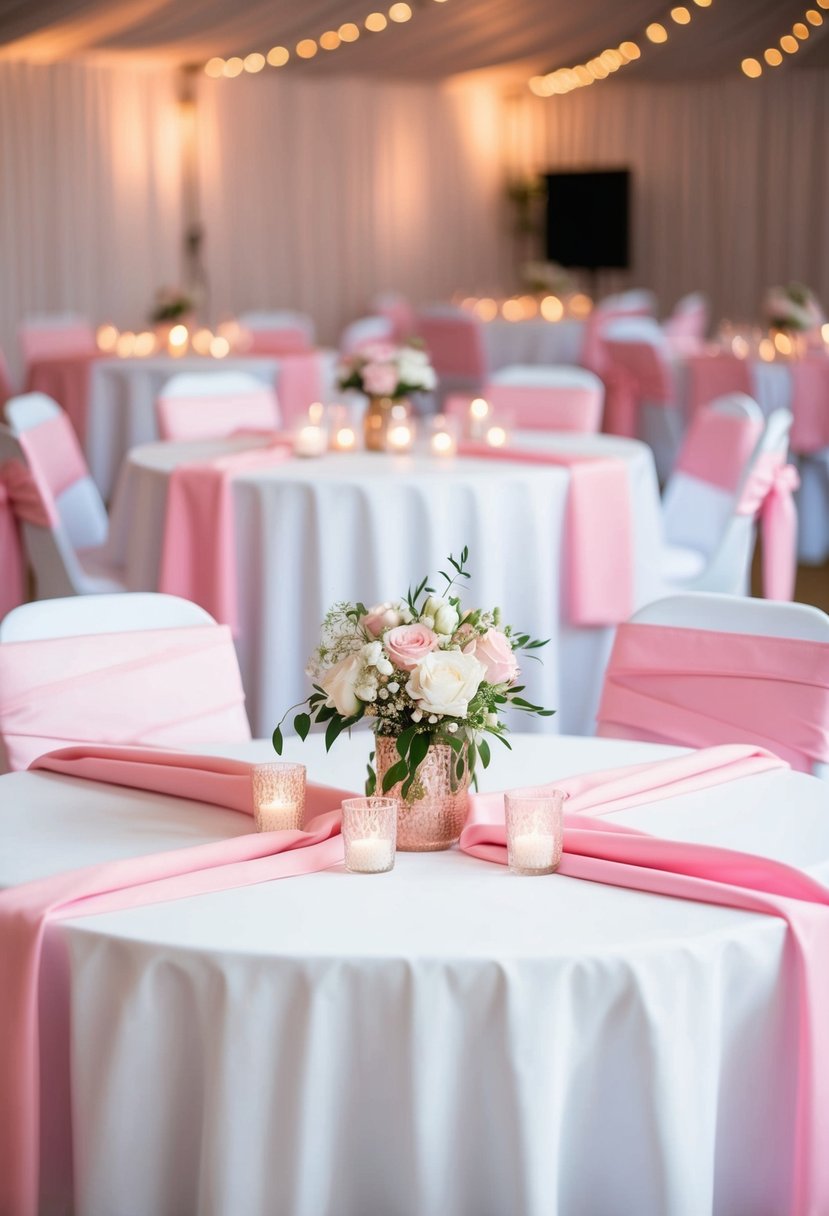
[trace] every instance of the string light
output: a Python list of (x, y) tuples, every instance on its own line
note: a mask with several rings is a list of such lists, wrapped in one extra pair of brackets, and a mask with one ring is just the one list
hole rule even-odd
[[(372, 33), (379, 33), (389, 28), (390, 24), (404, 24), (414, 17), (412, 4), (397, 0), (385, 12), (377, 10), (368, 13), (360, 25), (355, 21), (346, 21), (336, 30), (328, 29), (316, 38), (302, 38), (295, 45), (292, 53), (285, 45), (274, 45), (266, 54), (256, 51), (250, 53), (243, 59), (237, 56), (226, 58), (216, 56), (207, 61), (204, 67), (205, 74), (213, 79), (237, 77), (244, 72), (252, 74), (259, 73), (268, 65), (273, 68), (280, 68), (288, 64), (294, 56), (301, 60), (309, 60), (315, 57), (319, 50), (333, 52), (360, 39), (362, 29)], [(612, 53), (623, 55), (623, 62), (628, 62), (633, 56), (624, 57), (623, 51), (619, 48)], [(434, 0), (435, 3), (446, 3), (448, 0)], [(592, 83), (592, 79), (579, 82)], [(635, 47), (636, 58), (640, 54)]]
[[(607, 48), (589, 60), (571, 67), (563, 67), (541, 75), (534, 76), (528, 81), (530, 90), (540, 98), (566, 94), (574, 89), (588, 86), (597, 81), (603, 80), (641, 57), (642, 51), (638, 42), (631, 40), (626, 40), (613, 47)], [(655, 21), (649, 24), (644, 31), (642, 37), (655, 46), (663, 44), (669, 40), (669, 19), (679, 28), (687, 27), (693, 19), (694, 11), (688, 3), (673, 6), (664, 21)], [(698, 8), (709, 8), (713, 0), (693, 0)]]
[[(796, 21), (791, 28), (791, 32), (784, 33), (779, 40), (779, 47), (773, 46), (766, 48), (762, 53), (762, 59), (768, 67), (778, 67), (785, 61), (781, 49), (789, 55), (796, 54), (802, 43), (809, 38), (811, 33), (810, 26), (817, 27), (824, 23), (824, 17), (813, 7), (804, 11), (802, 20)], [(747, 78), (756, 79), (762, 76), (764, 67), (759, 56), (743, 58), (740, 69)], [(829, 9), (829, 0), (815, 0), (821, 9)]]

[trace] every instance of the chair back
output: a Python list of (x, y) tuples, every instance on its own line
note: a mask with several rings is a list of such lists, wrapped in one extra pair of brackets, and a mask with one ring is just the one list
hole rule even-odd
[(670, 597), (646, 606), (619, 628), (606, 674), (598, 718), (598, 735), (696, 747), (733, 743), (754, 743), (772, 750), (797, 769), (829, 779), (829, 616), (812, 606), (700, 593)]
[(6, 421), (25, 453), (27, 463), (42, 495), (54, 508), (68, 543), (75, 549), (91, 548), (105, 543), (108, 531), (108, 515), (100, 493), (92, 479), (75, 432), (66, 414), (51, 398), (41, 393), (28, 393), (9, 399), (4, 408)]
[(156, 413), (159, 433), (162, 439), (170, 441), (188, 441), (204, 439), (222, 439), (243, 431), (274, 432), (280, 424), (280, 414), (275, 391), (246, 372), (219, 371), (206, 373), (184, 373), (174, 376), (164, 385), (156, 403)]
[(341, 355), (346, 356), (356, 353), (363, 348), (366, 344), (379, 342), (392, 343), (397, 340), (395, 325), (389, 317), (381, 315), (362, 317), (349, 324), (343, 331), (340, 339), (339, 350)]
[(597, 433), (601, 427), (604, 387), (599, 377), (584, 368), (513, 365), (495, 372), (485, 386), (483, 394), (496, 412), (504, 411), (512, 415), (513, 425), (519, 429)]
[(693, 417), (680, 449), (676, 465), (666, 485), (662, 501), (664, 534), (669, 544), (692, 548), (708, 556), (713, 553), (734, 513), (739, 494), (764, 432), (764, 421), (759, 406), (748, 396), (736, 393), (724, 397), (702, 409)]
[(748, 361), (728, 352), (713, 353), (700, 353), (690, 356), (687, 362), (688, 384), (688, 406), (690, 417), (699, 409), (728, 394), (736, 393), (752, 395), (752, 377)]
[(27, 366), (37, 360), (77, 355), (94, 354), (97, 348), (94, 328), (85, 318), (71, 313), (28, 317), (19, 328), (18, 335), (22, 355)]
[(604, 336), (608, 325), (617, 320), (634, 317), (653, 317), (654, 299), (652, 292), (641, 290), (635, 290), (606, 297), (595, 306), (585, 322), (583, 343), (580, 359), (581, 365), (601, 377), (607, 368), (607, 357), (604, 345)]
[(247, 741), (250, 737), (238, 664), (229, 628), (217, 625), (202, 609), (172, 596), (101, 595), (22, 606), (8, 615), (0, 633), (0, 735), (7, 769), (25, 769), (36, 757), (56, 748), (86, 743), (191, 749), (201, 743)]
[(663, 324), (663, 333), (672, 352), (676, 354), (691, 354), (699, 350), (703, 343), (708, 325), (709, 313), (707, 300), (702, 293), (694, 292), (685, 296), (678, 301), (671, 314)]
[(414, 310), (406, 297), (402, 293), (391, 291), (384, 291), (373, 296), (370, 302), (370, 307), (373, 313), (384, 317), (392, 323), (394, 339), (399, 342), (404, 342), (411, 338), (415, 332), (416, 326), (416, 318)]
[(482, 325), (479, 318), (459, 308), (448, 306), (437, 306), (419, 312), (417, 320), (417, 333), (424, 343), (442, 387), (479, 389), (486, 378), (487, 364)]
[(624, 317), (615, 319), (605, 327), (603, 339), (610, 374), (620, 371), (633, 381), (639, 399), (661, 404), (671, 404), (676, 396), (667, 345), (661, 327), (652, 317)]
[(315, 338), (315, 326), (312, 318), (306, 314), (287, 310), (247, 312), (237, 319), (246, 337), (245, 349), (248, 354), (293, 354), (306, 353), (313, 349)]
[(792, 396), (791, 401), (793, 421), (790, 439), (791, 450), (798, 455), (811, 455), (825, 449), (829, 451), (829, 358), (814, 355), (791, 363)]

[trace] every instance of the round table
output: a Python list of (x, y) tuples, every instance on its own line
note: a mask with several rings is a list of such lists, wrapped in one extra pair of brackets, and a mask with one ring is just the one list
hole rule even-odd
[[(74, 1138), (74, 1209), (88, 1216), (162, 1216), (186, 1212), (299, 1216), (571, 1214), (582, 1216), (722, 1216), (787, 1211), (797, 1033), (785, 925), (777, 918), (558, 877), (533, 881), (454, 851), (400, 856), (392, 873), (351, 876), (339, 865), (317, 874), (60, 923), (48, 929), (42, 976), (46, 1136), (44, 1171), (58, 1211), (66, 1188), (65, 1142), (70, 1107)], [(192, 845), (238, 834), (250, 825), (240, 815), (183, 800), (40, 772), (0, 777), (0, 886), (103, 860)], [(829, 830), (825, 785), (808, 776), (780, 770), (617, 814), (614, 821), (673, 838), (713, 843), (772, 856), (829, 880)], [(487, 789), (673, 755), (676, 749), (614, 741), (521, 736), (486, 775)], [(370, 739), (341, 739), (326, 758), (319, 737), (288, 742), (287, 757), (306, 761), (312, 778), (359, 789)], [(211, 750), (267, 759), (267, 744)]]
[(511, 321), (497, 318), (482, 324), (484, 343), (489, 371), (496, 371), (503, 367), (517, 364), (550, 365), (580, 365), (586, 322), (570, 318), (552, 322), (539, 318)]
[[(463, 589), (466, 606), (501, 606), (504, 622), (551, 642), (540, 653), (542, 663), (526, 660), (523, 671), (531, 701), (557, 709), (554, 719), (521, 720), (530, 728), (592, 734), (602, 677), (612, 639), (612, 628), (583, 628), (567, 621), (562, 605), (563, 563), (569, 471), (566, 467), (481, 459), (331, 453), (319, 460), (288, 460), (272, 467), (238, 474), (233, 481), (239, 598), (238, 652), (253, 733), (268, 736), (287, 708), (309, 695), (306, 660), (318, 644), (320, 623), (332, 604), (346, 599), (370, 604), (401, 597), (425, 575), (436, 577), (449, 555), (469, 546), (472, 577)], [(168, 481), (175, 466), (230, 451), (234, 444), (151, 444), (131, 451), (113, 509), (110, 549), (113, 560), (124, 566), (127, 585), (134, 590), (157, 589)], [(606, 436), (534, 434), (518, 435), (515, 446), (561, 453), (616, 457), (624, 462), (629, 478), (634, 554), (634, 600), (637, 607), (660, 595), (661, 514), (651, 451), (638, 442)], [(608, 519), (602, 545), (614, 545), (614, 519)], [(604, 560), (601, 548), (589, 560)]]

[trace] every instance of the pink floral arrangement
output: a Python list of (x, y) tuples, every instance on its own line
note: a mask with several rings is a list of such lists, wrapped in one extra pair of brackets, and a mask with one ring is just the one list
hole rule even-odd
[(431, 392), (437, 387), (437, 378), (426, 351), (421, 347), (413, 343), (397, 346), (390, 343), (373, 342), (366, 344), (343, 361), (338, 370), (338, 382), (340, 389), (356, 389), (370, 396), (397, 398), (417, 392)]
[[(547, 717), (553, 713), (522, 698), (517, 653), (534, 651), (546, 644), (501, 624), (499, 608), (464, 610), (454, 585), (470, 577), (466, 567), (468, 552), (465, 547), (458, 560), (449, 556), (452, 573), (440, 573), (447, 585), (439, 596), (425, 579), (403, 599), (367, 607), (361, 603), (335, 603), (323, 621), (321, 642), (309, 664), (314, 689), (306, 703), (309, 708), (294, 717), (294, 729), (304, 740), (314, 721), (326, 725), (326, 748), (330, 747), (341, 732), (365, 718), (371, 719), (376, 734), (396, 737), (399, 760), (384, 776), (383, 791), (403, 781), (402, 796), (406, 798), (431, 744), (446, 743), (453, 749), (459, 779), (467, 763), (472, 777), (478, 758), (486, 768), (491, 756), (485, 735), (507, 744), (501, 713), (508, 707)], [(274, 748), (281, 755), (283, 739), (281, 722), (273, 736)], [(366, 791), (372, 793), (376, 782), (372, 769)]]
[(769, 325), (774, 329), (787, 330), (805, 333), (820, 326), (825, 320), (823, 311), (816, 297), (810, 288), (798, 283), (792, 283), (785, 287), (773, 287), (768, 290), (764, 303), (764, 312)]

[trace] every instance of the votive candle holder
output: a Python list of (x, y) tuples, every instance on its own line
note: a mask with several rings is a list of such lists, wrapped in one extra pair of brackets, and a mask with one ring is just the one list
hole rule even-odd
[(522, 875), (537, 875), (554, 873), (561, 860), (563, 841), (563, 809), (567, 794), (564, 790), (543, 788), (508, 791), (505, 796), (507, 847), (509, 868), (512, 873)]
[(342, 832), (345, 850), (345, 866), (348, 871), (354, 873), (382, 873), (390, 871), (394, 867), (397, 833), (397, 823), (399, 799), (390, 797), (374, 795), (345, 799), (342, 804)]
[(287, 762), (271, 762), (252, 766), (252, 777), (254, 817), (257, 831), (300, 830), (303, 825), (305, 813), (306, 789), (306, 768), (302, 764)]

